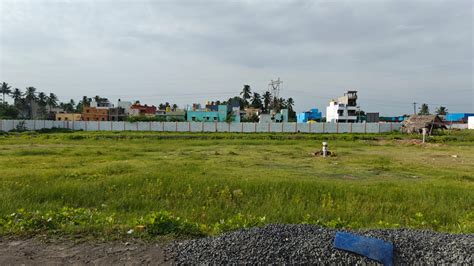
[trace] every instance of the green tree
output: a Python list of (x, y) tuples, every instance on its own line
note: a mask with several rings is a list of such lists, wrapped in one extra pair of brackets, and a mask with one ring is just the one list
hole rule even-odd
[(250, 85), (244, 85), (242, 92), (239, 94), (241, 95), (244, 102), (244, 107), (248, 107), (249, 104), (248, 101), (251, 97), (251, 89)]
[(264, 107), (264, 111), (267, 112), (269, 111), (269, 107), (272, 99), (272, 95), (271, 95), (270, 91), (266, 91), (263, 95), (263, 101)]
[(419, 115), (429, 115), (430, 113), (428, 105), (425, 103), (424, 102), (420, 108), (420, 110), (418, 114)]
[(16, 119), (18, 116), (18, 111), (14, 106), (6, 104), (2, 104), (1, 106), (0, 104), (0, 118), (5, 119)]
[(37, 98), (39, 106), (40, 105), (45, 105), (47, 104), (46, 99), (47, 101), (47, 97), (45, 93), (43, 92), (39, 92)]
[(74, 112), (76, 111), (75, 107), (76, 107), (75, 101), (72, 99), (71, 98), (69, 104), (70, 108), (70, 112)]
[(47, 101), (47, 95), (43, 92), (39, 92), (38, 95), (37, 100), (39, 107), (39, 111), (41, 118), (45, 119), (47, 115), (47, 109), (46, 111)]
[(289, 121), (293, 121), (296, 120), (296, 112), (294, 110), (294, 101), (291, 97), (286, 100), (286, 107), (288, 110), (288, 115)]
[(262, 100), (260, 94), (256, 92), (254, 92), (252, 96), (251, 102), (251, 106), (255, 108), (263, 108)]
[(20, 89), (16, 88), (15, 88), (11, 94), (11, 95), (14, 100), (14, 104), (17, 105), (19, 103), (22, 98), (23, 94)]
[(77, 109), (81, 112), (82, 112), (84, 107), (89, 107), (92, 100), (93, 99), (86, 97), (88, 96), (84, 96), (83, 95), (82, 100), (79, 101), (78, 105), (80, 104), (79, 108), (78, 106)]
[(446, 107), (442, 106), (438, 107), (436, 110), (436, 114), (439, 115), (446, 115), (448, 113), (448, 109)]
[[(86, 107), (90, 106), (90, 103), (91, 99), (86, 96), (83, 96), (81, 100), (77, 103), (76, 107), (76, 111), (82, 113), (84, 109), (84, 107)], [(120, 102), (120, 99), (119, 100)]]
[(14, 105), (17, 111), (18, 115), (22, 116), (21, 117), (21, 118), (25, 118), (24, 114), (24, 110), (27, 109), (28, 109), (28, 105), (26, 101), (23, 97), (24, 95), (19, 88), (15, 88), (12, 93), (11, 95), (14, 100)]
[(46, 102), (50, 109), (49, 111), (51, 112), (51, 108), (57, 107), (58, 103), (57, 105), (58, 100), (57, 96), (53, 93), (50, 93), (46, 100)]
[(11, 88), (12, 87), (7, 84), (9, 83), (3, 82), (0, 88), (0, 93), (4, 94), (3, 95), (3, 103), (5, 103), (5, 95), (10, 95), (12, 93)]
[(33, 119), (33, 102), (34, 104), (37, 100), (36, 92), (36, 88), (32, 87), (27, 87), (26, 90), (25, 95), (25, 99), (28, 105), (28, 117), (29, 119)]
[(294, 104), (294, 102), (293, 97), (292, 99), (291, 97), (287, 99), (286, 102), (286, 107), (289, 111), (293, 112)]
[(48, 118), (51, 118), (52, 116), (52, 108), (57, 107), (58, 105), (58, 100), (57, 96), (53, 93), (50, 93), (48, 97), (47, 95), (46, 102), (47, 104), (49, 109), (48, 116)]
[(285, 99), (281, 97), (280, 98), (276, 98), (275, 96), (274, 101), (274, 107), (278, 113), (281, 109), (286, 109), (287, 107), (287, 103)]

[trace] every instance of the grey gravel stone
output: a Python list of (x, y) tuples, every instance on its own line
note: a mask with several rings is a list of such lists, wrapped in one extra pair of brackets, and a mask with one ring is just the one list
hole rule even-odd
[[(226, 233), (221, 236), (175, 242), (168, 247), (168, 252), (177, 264), (287, 264), (375, 264), (377, 263), (362, 256), (339, 250), (333, 248), (334, 237), (337, 230), (311, 225), (268, 225), (264, 227), (247, 229)], [(350, 231), (360, 235), (375, 237), (394, 243), (394, 264), (456, 264), (473, 265), (474, 234), (460, 235), (408, 229), (397, 229), (395, 230), (382, 230)]]

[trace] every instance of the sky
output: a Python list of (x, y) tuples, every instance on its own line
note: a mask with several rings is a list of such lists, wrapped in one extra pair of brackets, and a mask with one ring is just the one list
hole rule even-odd
[(428, 103), (432, 111), (440, 105), (446, 106), (450, 112), (474, 112), (473, 59), (473, 0), (409, 0), (376, 0), (244, 1), (194, 0), (144, 1), (72, 0), (68, 1), (16, 0), (0, 0), (0, 82), (6, 81), (14, 88), (36, 87), (39, 91), (54, 92), (63, 101), (98, 95), (107, 97), (114, 102), (119, 98), (157, 105), (162, 102), (177, 103), (180, 107), (197, 102), (204, 103), (209, 100), (225, 100), (240, 93), (245, 83), (261, 94), (268, 89), (269, 80), (280, 78), (283, 82), (279, 96), (295, 99), (295, 111), (303, 111), (315, 107), (325, 111), (329, 101), (342, 95), (346, 90), (358, 90), (360, 108), (368, 112), (379, 112), (383, 115), (397, 115), (413, 113), (413, 102)]

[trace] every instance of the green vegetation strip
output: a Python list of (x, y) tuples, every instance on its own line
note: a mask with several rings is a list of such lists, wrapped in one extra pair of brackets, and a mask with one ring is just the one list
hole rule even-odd
[[(9, 133), (0, 135), (0, 235), (11, 235), (47, 233), (57, 234), (126, 235), (149, 237), (160, 235), (209, 235), (240, 228), (275, 223), (311, 223), (336, 228), (388, 228), (411, 227), (458, 233), (474, 233), (474, 132), (462, 131), (432, 137), (427, 145), (419, 145), (419, 137), (396, 134), (376, 135), (353, 134), (331, 135), (287, 134), (190, 134), (135, 132), (39, 132)], [(321, 140), (327, 140), (336, 157), (322, 158), (310, 155), (321, 148)]]

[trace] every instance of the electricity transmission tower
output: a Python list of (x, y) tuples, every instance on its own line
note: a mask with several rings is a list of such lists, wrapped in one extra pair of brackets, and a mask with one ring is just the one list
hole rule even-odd
[(275, 112), (278, 106), (279, 96), (281, 86), (282, 82), (279, 77), (277, 80), (271, 80), (269, 84), (268, 83), (269, 89), (272, 93), (272, 97), (271, 106)]

